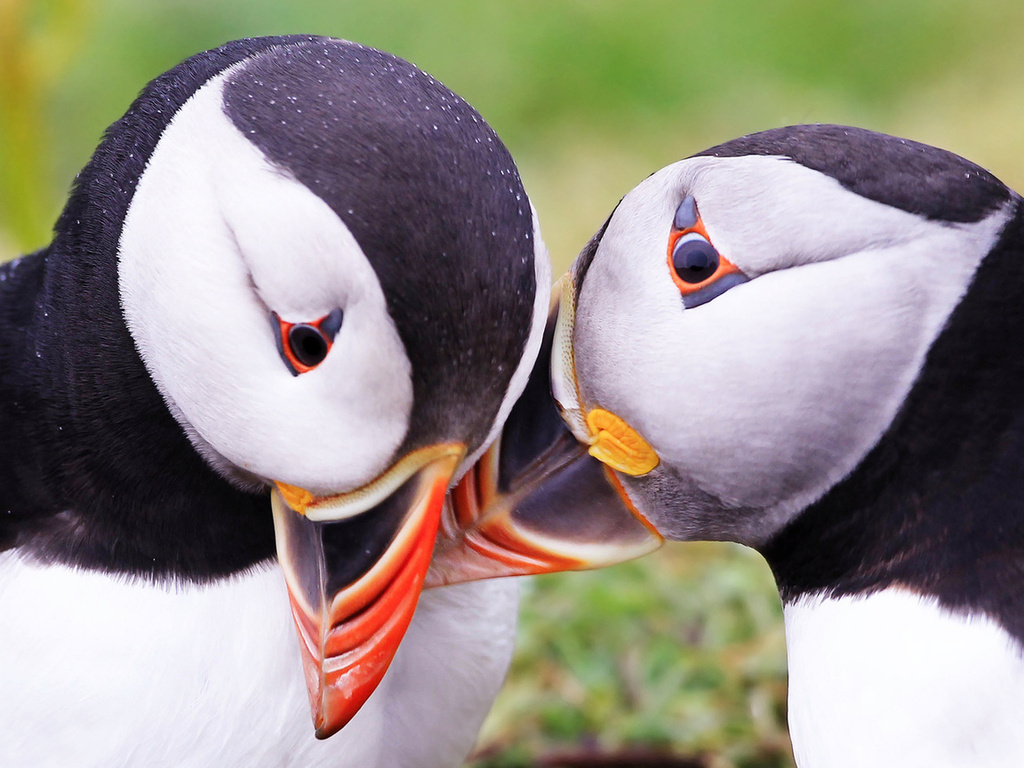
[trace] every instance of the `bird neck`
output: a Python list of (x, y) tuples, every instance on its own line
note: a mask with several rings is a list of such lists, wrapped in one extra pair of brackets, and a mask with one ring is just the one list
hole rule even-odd
[(0, 436), (0, 551), (16, 545), (24, 521), (34, 516), (36, 510), (53, 507), (58, 503), (51, 493), (52, 486), (47, 480), (49, 459), (45, 441), (39, 437), (44, 430), (41, 415), (45, 408), (45, 390), (36, 385), (36, 379), (42, 367), (35, 353), (33, 321), (36, 301), (43, 278), (46, 250), (0, 265)]
[(274, 555), (272, 521), (267, 496), (239, 491), (205, 464), (167, 409), (135, 349), (120, 311), (115, 261), (69, 254), (68, 241), (59, 237), (53, 246), (4, 267), (0, 293), (0, 426), (4, 436), (0, 451), (0, 540), (0, 549), (15, 547), (35, 557), (93, 569), (159, 578), (202, 580), (235, 572)]
[(1012, 635), (1024, 643), (1024, 508), (1024, 322), (1024, 217), (1017, 197), (1015, 211), (996, 245), (980, 265), (972, 283), (929, 352), (915, 384), (889, 429), (853, 472), (778, 533), (761, 550), (774, 571), (783, 600), (790, 604), (808, 595), (866, 595), (897, 585), (936, 599), (946, 609), (965, 614), (983, 613), (997, 621)]

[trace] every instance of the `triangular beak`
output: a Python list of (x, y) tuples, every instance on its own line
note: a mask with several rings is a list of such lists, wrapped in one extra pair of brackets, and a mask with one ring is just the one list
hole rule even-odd
[(550, 315), (540, 356), (525, 390), (510, 415), (499, 438), (451, 492), (444, 513), (435, 552), (425, 586), (430, 587), (484, 578), (602, 567), (647, 554), (662, 545), (664, 539), (632, 505), (613, 469), (595, 457), (594, 440), (581, 443), (570, 429), (552, 392), (550, 370), (553, 347), (565, 333), (565, 305), (560, 319), (556, 306)]
[(328, 738), (351, 719), (381, 681), (412, 618), (431, 557), (445, 497), (451, 478), (464, 454), (464, 447), (443, 445), (421, 450), (418, 460), (397, 477), (345, 496), (319, 500), (285, 485), (272, 493), (278, 556), (285, 576), (300, 645), (317, 738)]

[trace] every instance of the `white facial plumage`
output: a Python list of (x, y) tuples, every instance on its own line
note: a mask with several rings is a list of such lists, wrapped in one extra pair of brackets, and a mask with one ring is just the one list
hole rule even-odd
[[(413, 395), (410, 365), (375, 272), (344, 222), (318, 197), (283, 170), (272, 165), (223, 113), (222, 90), (230, 69), (201, 87), (176, 115), (161, 138), (139, 183), (124, 225), (119, 248), (119, 279), (125, 318), (141, 356), (167, 404), (198, 450), (221, 472), (244, 482), (247, 475), (285, 482), (318, 493), (341, 493), (366, 483), (384, 469), (406, 433)], [(277, 350), (271, 312), (292, 323), (315, 321), (338, 307), (343, 311), (343, 322), (329, 354), (315, 370), (293, 377)]]
[[(674, 519), (646, 478), (626, 479), (629, 493), (644, 496), (640, 505), (662, 531), (676, 538), (728, 538), (757, 545), (853, 469), (888, 426), (917, 376), (926, 354), (1008, 217), (1005, 207), (974, 224), (939, 223), (857, 195), (832, 178), (777, 155), (729, 157), (695, 157), (664, 168), (627, 194), (612, 216), (582, 280), (573, 333), (580, 393), (587, 408), (599, 406), (617, 413), (648, 440), (663, 461), (650, 480), (672, 473), (665, 484), (715, 501), (714, 520), (692, 510), (685, 520)], [(693, 195), (712, 244), (750, 279), (706, 303), (686, 310), (670, 274), (667, 245), (676, 209), (685, 196)]]

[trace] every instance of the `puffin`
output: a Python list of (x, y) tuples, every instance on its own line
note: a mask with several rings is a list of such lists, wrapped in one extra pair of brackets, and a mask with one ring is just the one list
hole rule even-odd
[[(759, 551), (772, 570), (783, 602), (789, 669), (789, 722), (796, 761), (801, 768), (1024, 766), (1024, 290), (1024, 212), (1021, 197), (980, 166), (943, 149), (863, 129), (833, 125), (796, 125), (743, 136), (662, 168), (626, 194), (562, 280), (557, 320), (549, 329), (551, 400), (545, 404), (542, 383), (510, 421), (537, 438), (518, 440), (542, 496), (588, 466), (590, 493), (632, 515), (653, 549), (660, 539), (734, 541)], [(566, 520), (586, 520), (584, 496), (561, 495)], [(596, 527), (578, 547), (615, 544)], [(570, 431), (578, 448), (562, 448)]]
[(509, 152), (481, 116), (461, 98), (407, 61), (355, 43), (310, 35), (236, 40), (192, 57), (153, 80), (105, 136), (74, 185), (48, 246), (0, 267), (0, 764), (15, 766), (449, 766), (462, 762), (496, 693), (511, 655), (517, 597), (514, 580), (446, 586), (420, 598), (442, 517), (453, 516), (447, 491), (488, 448), (526, 385), (541, 345), (550, 296), (550, 268), (535, 214)]

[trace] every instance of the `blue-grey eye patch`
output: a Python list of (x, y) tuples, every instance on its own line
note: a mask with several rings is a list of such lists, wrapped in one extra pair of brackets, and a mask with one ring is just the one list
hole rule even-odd
[(734, 287), (748, 281), (747, 277), (739, 272), (732, 272), (723, 276), (699, 290), (687, 295), (682, 296), (683, 306), (688, 309), (707, 303)]
[(686, 230), (696, 226), (698, 219), (696, 204), (693, 196), (688, 195), (682, 201), (677, 208), (674, 217), (673, 223), (675, 228), (679, 230)]

